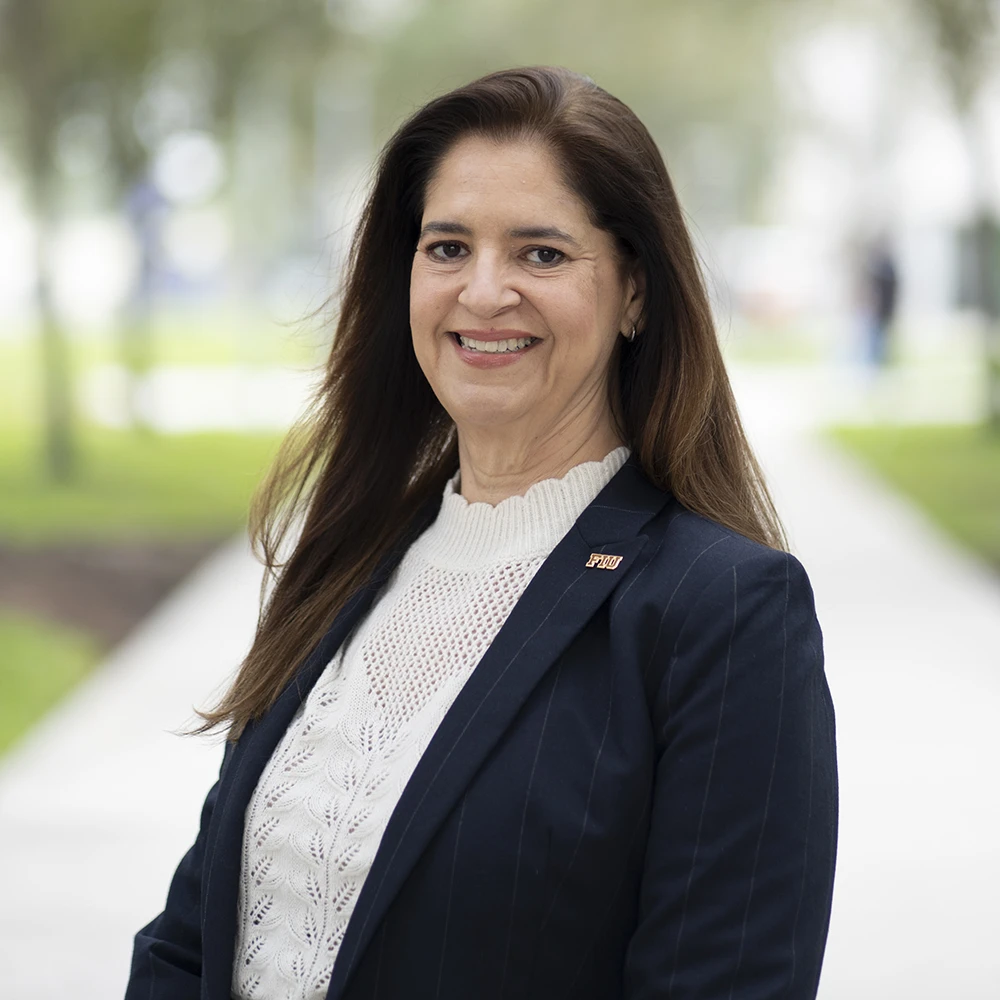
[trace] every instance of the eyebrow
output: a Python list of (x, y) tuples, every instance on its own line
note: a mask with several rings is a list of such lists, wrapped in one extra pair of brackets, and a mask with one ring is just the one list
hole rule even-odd
[[(508, 230), (507, 235), (513, 239), (524, 239), (557, 240), (579, 249), (581, 244), (570, 235), (557, 227), (547, 226), (531, 226)], [(461, 223), (452, 221), (432, 221), (424, 225), (420, 233), (420, 238), (432, 233), (443, 234), (457, 234), (467, 236), (472, 236), (472, 230), (467, 226)]]

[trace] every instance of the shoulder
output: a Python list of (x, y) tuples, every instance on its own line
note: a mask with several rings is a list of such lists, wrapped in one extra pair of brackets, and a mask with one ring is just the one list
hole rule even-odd
[(720, 634), (737, 630), (756, 634), (761, 627), (779, 625), (791, 614), (797, 622), (806, 622), (818, 635), (812, 586), (800, 561), (788, 552), (769, 548), (707, 518), (689, 511), (672, 498), (644, 528), (647, 544), (618, 589), (612, 605), (612, 628), (630, 630), (650, 659), (670, 658), (691, 634)]
[(796, 557), (787, 552), (774, 549), (745, 537), (734, 530), (686, 509), (672, 498), (643, 529), (648, 540), (634, 572), (643, 578), (644, 587), (676, 588), (676, 598), (689, 602), (719, 578), (734, 574), (746, 580), (791, 576), (799, 582), (809, 583), (804, 569)]

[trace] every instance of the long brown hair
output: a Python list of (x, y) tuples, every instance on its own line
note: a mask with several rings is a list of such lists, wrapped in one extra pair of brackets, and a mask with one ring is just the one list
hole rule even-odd
[[(418, 367), (409, 336), (409, 278), (428, 182), (442, 158), (459, 139), (474, 134), (501, 142), (526, 138), (546, 144), (563, 168), (567, 182), (588, 207), (595, 224), (613, 235), (623, 259), (646, 275), (644, 307), (634, 342), (619, 338), (609, 385), (622, 439), (630, 446), (646, 477), (689, 508), (767, 546), (784, 547), (782, 530), (758, 466), (745, 437), (723, 363), (697, 258), (663, 159), (645, 127), (625, 105), (586, 78), (563, 69), (535, 67), (493, 73), (431, 101), (407, 120), (382, 150), (371, 192), (352, 243), (334, 342), (311, 415), (293, 430), (254, 502), (250, 531), (275, 584), (262, 608), (254, 643), (230, 689), (213, 710), (203, 713), (206, 729), (227, 722), (231, 738), (270, 707), (337, 613), (394, 545), (403, 544), (419, 509), (441, 492), (458, 465), (455, 427)], [(279, 550), (292, 539), (290, 557), (281, 562)]]

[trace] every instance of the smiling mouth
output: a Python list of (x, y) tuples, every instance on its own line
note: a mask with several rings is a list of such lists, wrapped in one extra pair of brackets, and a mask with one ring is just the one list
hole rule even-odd
[(537, 342), (539, 338), (532, 337), (512, 338), (503, 340), (487, 341), (479, 341), (453, 332), (452, 335), (461, 346), (468, 350), (483, 353), (515, 353), (528, 347)]

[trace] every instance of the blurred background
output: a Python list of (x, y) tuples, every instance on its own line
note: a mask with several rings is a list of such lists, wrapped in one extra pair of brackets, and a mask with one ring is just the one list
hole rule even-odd
[(743, 414), (816, 590), (840, 726), (843, 792), (842, 863), (822, 997), (997, 998), (1000, 979), (1000, 801), (1000, 314), (1000, 3), (982, 0), (476, 0), (0, 0), (0, 898), (1, 995), (19, 999), (119, 996), (126, 978), (131, 933), (161, 908), (169, 873), (195, 833), (198, 806), (218, 764), (218, 747), (171, 736), (231, 673), (251, 638), (259, 576), (241, 533), (251, 492), (306, 398), (330, 341), (341, 265), (375, 156), (400, 120), (432, 96), (495, 68), (558, 63), (587, 74), (633, 107), (660, 144), (699, 246)]

